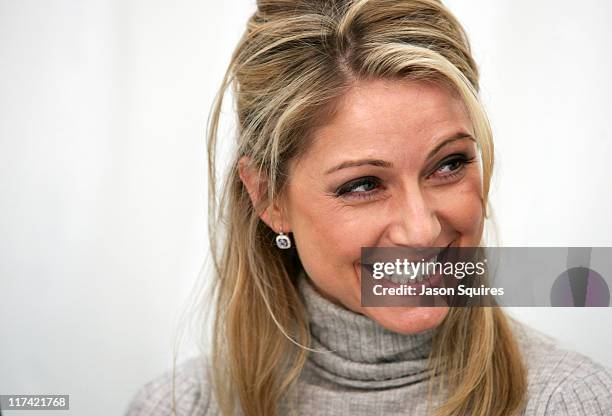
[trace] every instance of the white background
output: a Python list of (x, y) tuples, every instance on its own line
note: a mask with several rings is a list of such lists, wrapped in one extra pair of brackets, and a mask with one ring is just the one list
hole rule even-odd
[[(253, 1), (67, 0), (0, 0), (0, 393), (70, 393), (72, 414), (103, 415), (122, 414), (136, 389), (169, 366), (179, 318), (207, 253), (205, 156), (204, 133), (206, 116), (230, 55), (254, 6)], [(612, 3), (603, 0), (469, 1), (447, 2), (468, 30), (482, 74), (482, 94), (495, 130), (497, 163), (492, 196), (502, 246), (612, 246), (612, 174), (608, 163), (612, 155), (610, 116), (611, 81)], [(612, 309), (538, 309), (513, 309), (512, 313), (557, 338), (562, 342), (612, 367)]]

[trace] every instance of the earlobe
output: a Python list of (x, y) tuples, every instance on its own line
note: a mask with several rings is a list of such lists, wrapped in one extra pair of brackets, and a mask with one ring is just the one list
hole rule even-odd
[[(263, 179), (252, 165), (251, 160), (248, 156), (242, 156), (238, 162), (238, 173), (240, 178), (250, 197), (253, 206), (257, 211), (257, 208), (261, 202), (261, 198), (265, 195), (267, 183), (264, 177)], [(276, 218), (280, 218), (280, 211), (276, 205), (274, 204), (266, 207), (259, 213), (259, 217), (273, 230), (278, 229), (275, 226), (273, 219)]]
[(277, 203), (273, 203), (265, 209), (261, 216), (262, 220), (276, 233), (280, 233), (281, 235), (285, 232), (291, 232), (291, 229), (289, 225), (285, 220), (282, 209)]

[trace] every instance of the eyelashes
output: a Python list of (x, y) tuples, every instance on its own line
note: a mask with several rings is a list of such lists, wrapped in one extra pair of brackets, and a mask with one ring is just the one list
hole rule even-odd
[(376, 177), (372, 176), (366, 176), (349, 182), (345, 184), (338, 188), (335, 192), (336, 196), (341, 196), (350, 193), (357, 193), (361, 194), (370, 192), (380, 185), (380, 179)]
[[(334, 193), (334, 196), (349, 199), (370, 199), (383, 190), (381, 189), (382, 181), (378, 177), (372, 176), (365, 176), (348, 182), (340, 186)], [(444, 182), (451, 182), (459, 177), (462, 173), (466, 165), (475, 161), (475, 157), (469, 157), (464, 154), (453, 154), (441, 162), (433, 172), (427, 176), (429, 178), (437, 175), (435, 179)]]
[(459, 154), (457, 155), (452, 155), (440, 163), (439, 167), (433, 172), (435, 173), (439, 171), (443, 167), (451, 165), (453, 166), (450, 170), (443, 174), (443, 178), (453, 178), (459, 175), (465, 166), (475, 161), (475, 157), (468, 158), (465, 154)]

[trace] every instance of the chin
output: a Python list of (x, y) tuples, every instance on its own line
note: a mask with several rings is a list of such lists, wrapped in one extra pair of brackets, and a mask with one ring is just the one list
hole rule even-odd
[(404, 334), (412, 334), (422, 332), (438, 326), (447, 315), (449, 308), (446, 306), (438, 307), (366, 307), (362, 308), (362, 313), (374, 320), (384, 327), (391, 331)]

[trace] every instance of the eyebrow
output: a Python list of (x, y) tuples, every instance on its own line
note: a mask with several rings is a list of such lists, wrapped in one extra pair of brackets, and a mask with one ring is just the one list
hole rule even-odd
[[(347, 168), (365, 165), (369, 165), (387, 168), (393, 167), (392, 163), (379, 159), (361, 159), (357, 160), (351, 160), (345, 161), (327, 170), (324, 174), (329, 174), (336, 171)], [(475, 142), (477, 141), (468, 133), (460, 132), (446, 139), (440, 143), (428, 154), (427, 159), (428, 161), (430, 159), (444, 147), (454, 141), (465, 139), (469, 139)]]

